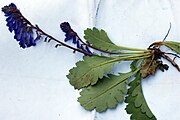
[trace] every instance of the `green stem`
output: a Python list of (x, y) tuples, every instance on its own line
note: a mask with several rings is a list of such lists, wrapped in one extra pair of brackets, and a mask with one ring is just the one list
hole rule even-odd
[(152, 51), (150, 50), (143, 50), (145, 51), (140, 51), (136, 52), (138, 51), (132, 52), (117, 52), (117, 54), (139, 54), (150, 53)]
[(124, 50), (137, 51), (148, 51), (145, 49), (133, 48), (121, 46), (119, 46), (120, 48)]
[[(136, 52), (138, 51), (130, 52), (118, 52), (115, 54), (120, 55), (122, 56), (111, 56), (112, 58), (123, 57), (124, 56), (125, 57), (135, 55), (142, 55), (151, 54), (151, 50), (144, 50), (146, 51), (142, 51)], [(94, 54), (93, 52), (93, 56), (100, 56), (98, 54)]]
[(127, 58), (131, 57), (135, 58), (137, 56), (147, 56), (152, 55), (151, 51), (150, 50), (146, 52), (131, 52), (127, 53), (126, 51), (126, 53), (122, 53), (122, 56), (115, 56), (111, 57), (113, 56), (110, 57), (117, 59), (115, 58), (123, 58), (121, 57)]
[(108, 61), (101, 64), (102, 65), (109, 63), (115, 62), (123, 60), (137, 60), (147, 58), (151, 56), (153, 54), (149, 53), (144, 53), (146, 54), (136, 55), (130, 55), (126, 56), (114, 57), (114, 59)]
[(137, 57), (127, 59), (129, 60), (136, 60), (141, 59), (148, 58), (152, 56), (150, 53), (149, 55), (145, 56)]

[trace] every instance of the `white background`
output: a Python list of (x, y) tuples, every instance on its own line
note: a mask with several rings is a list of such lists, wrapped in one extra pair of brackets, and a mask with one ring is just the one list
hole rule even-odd
[[(51, 42), (51, 43), (38, 42), (36, 47), (25, 49), (21, 49), (18, 44), (13, 38), (14, 35), (8, 31), (2, 11), (0, 14), (0, 120), (129, 120), (130, 116), (126, 114), (125, 108), (125, 104), (118, 105), (116, 109), (107, 111), (103, 113), (90, 112), (83, 109), (76, 100), (80, 93), (72, 87), (66, 77), (69, 69), (73, 67), (78, 60), (82, 59), (82, 54), (73, 54), (72, 51), (63, 47), (56, 49), (54, 47), (55, 43)], [(170, 21), (172, 24), (172, 28), (167, 39), (180, 42), (180, 2), (176, 0), (100, 0), (46, 0), (0, 0), (0, 8), (12, 2), (14, 2), (23, 14), (28, 19), (34, 24), (38, 24), (42, 29), (56, 38), (63, 41), (64, 37), (64, 33), (60, 30), (59, 25), (61, 22), (68, 21), (76, 32), (83, 38), (83, 31), (88, 27), (96, 26), (96, 27), (105, 29), (113, 42), (119, 45), (142, 48), (147, 48), (152, 42), (162, 40), (167, 32)], [(143, 80), (143, 91), (148, 104), (154, 114), (158, 120), (180, 120), (180, 74), (176, 69), (170, 65), (169, 71), (163, 73), (158, 71), (155, 76)], [(176, 60), (176, 62), (180, 64), (180, 60)], [(165, 52), (170, 50), (165, 48)]]

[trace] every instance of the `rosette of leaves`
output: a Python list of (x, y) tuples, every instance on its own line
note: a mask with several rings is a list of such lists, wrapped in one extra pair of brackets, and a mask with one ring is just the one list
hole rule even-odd
[[(71, 85), (76, 89), (83, 89), (80, 93), (81, 96), (78, 99), (78, 101), (82, 107), (83, 107), (87, 110), (91, 110), (95, 109), (98, 112), (103, 112), (108, 109), (112, 109), (116, 108), (117, 104), (125, 102), (127, 103), (126, 109), (127, 113), (131, 115), (130, 119), (135, 120), (155, 120), (157, 119), (152, 112), (148, 106), (143, 94), (141, 83), (142, 80), (151, 75), (155, 74), (156, 71), (159, 70), (163, 71), (168, 70), (169, 66), (163, 63), (161, 59), (163, 58), (171, 62), (174, 67), (180, 72), (179, 66), (167, 55), (170, 54), (175, 57), (179, 57), (178, 55), (180, 52), (180, 43), (171, 41), (165, 42), (156, 42), (149, 46), (147, 50), (118, 46), (111, 42), (107, 34), (104, 30), (99, 30), (96, 28), (91, 29), (89, 28), (84, 31), (85, 36), (84, 37), (91, 48), (98, 48), (102, 51), (106, 51), (109, 55), (102, 54), (98, 55), (94, 53), (92, 57), (87, 56), (83, 57), (83, 60), (76, 63), (76, 67), (72, 68), (69, 72), (70, 72), (67, 76), (69, 80)], [(132, 61), (130, 67), (131, 71), (124, 73), (119, 73), (119, 75), (113, 75), (110, 70), (113, 65), (118, 62), (127, 61)], [(178, 54), (168, 53), (162, 52), (160, 48), (163, 45), (167, 46)], [(135, 80), (129, 81), (133, 76)]]
[[(15, 4), (12, 3), (7, 6), (3, 6), (2, 10), (7, 18), (7, 26), (10, 32), (14, 32), (14, 37), (19, 43), (20, 47), (25, 48), (37, 45), (36, 44), (37, 40), (44, 38), (46, 43), (52, 41), (57, 42), (55, 47), (62, 46), (73, 50), (75, 54), (76, 51), (84, 54), (83, 60), (76, 63), (76, 66), (72, 68), (67, 76), (69, 80), (71, 85), (76, 89), (83, 89), (80, 93), (81, 96), (78, 98), (78, 102), (87, 110), (92, 110), (94, 109), (98, 112), (103, 112), (108, 109), (112, 109), (116, 108), (117, 104), (125, 102), (127, 103), (126, 109), (127, 113), (131, 115), (130, 120), (156, 120), (157, 118), (153, 115), (153, 111), (151, 111), (144, 97), (141, 84), (141, 81), (147, 77), (154, 74), (158, 70), (164, 71), (168, 70), (169, 66), (163, 63), (161, 59), (165, 59), (169, 61), (179, 72), (180, 70), (179, 66), (175, 63), (175, 58), (180, 58), (178, 54), (180, 54), (180, 43), (172, 41), (166, 41), (156, 42), (152, 44), (146, 49), (131, 48), (122, 46), (118, 46), (113, 43), (110, 39), (107, 34), (104, 30), (100, 30), (94, 27), (93, 29), (89, 28), (84, 31), (86, 43), (84, 42), (72, 28), (68, 22), (64, 22), (60, 24), (61, 30), (65, 33), (65, 37), (64, 41), (66, 42), (71, 40), (77, 46), (75, 48), (66, 44), (46, 33), (42, 30), (36, 25), (32, 25), (21, 13), (17, 8)], [(126, 73), (120, 73), (117, 75), (113, 75), (111, 72), (111, 67), (115, 65), (115, 63), (121, 62), (123, 61), (130, 61), (132, 62), (130, 66), (131, 70)], [(166, 46), (176, 53), (168, 53), (161, 51), (161, 46)], [(101, 54), (92, 53), (89, 48), (99, 51)], [(167, 55), (175, 56), (173, 59)], [(134, 78), (134, 79), (130, 81), (130, 78)], [(36, 37), (34, 40), (34, 35)]]

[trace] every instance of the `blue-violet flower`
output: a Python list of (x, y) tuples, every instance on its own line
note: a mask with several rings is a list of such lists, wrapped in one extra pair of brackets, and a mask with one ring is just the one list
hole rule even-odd
[(64, 22), (60, 24), (60, 27), (63, 32), (65, 32), (65, 37), (64, 41), (66, 42), (70, 40), (72, 40), (72, 43), (76, 44), (76, 46), (79, 50), (80, 49), (85, 52), (92, 54), (92, 53), (89, 49), (87, 44), (81, 42), (79, 37), (78, 37), (76, 32), (73, 30), (68, 22)]
[(9, 4), (8, 6), (4, 6), (2, 9), (2, 10), (7, 18), (6, 17), (7, 24), (6, 24), (8, 27), (10, 32), (13, 32), (14, 30), (14, 37), (19, 43), (20, 47), (24, 48), (34, 46), (36, 45), (33, 34), (33, 29), (29, 21), (26, 20), (22, 15), (20, 11), (19, 11), (14, 3)]

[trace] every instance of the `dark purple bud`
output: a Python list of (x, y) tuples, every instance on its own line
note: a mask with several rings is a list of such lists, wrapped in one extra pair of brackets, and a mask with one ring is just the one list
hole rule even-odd
[(41, 36), (39, 35), (38, 34), (34, 41), (34, 42), (38, 42), (36, 41), (40, 40)]
[(79, 40), (78, 40), (76, 44), (78, 46), (76, 47), (80, 49), (81, 47)]
[(9, 4), (9, 6), (15, 8), (16, 9), (17, 8), (15, 4), (14, 3), (10, 3), (12, 4)]
[(60, 24), (60, 29), (61, 27), (62, 31), (66, 33), (65, 36), (66, 37), (64, 41), (66, 42), (72, 39), (74, 41), (72, 41), (75, 45), (77, 41), (76, 38), (77, 34), (72, 30), (70, 24), (68, 22), (64, 22)]
[(76, 38), (76, 36), (74, 36), (73, 39), (73, 43), (76, 44), (77, 43)]
[(89, 50), (89, 49), (87, 45), (86, 46), (86, 51), (91, 54), (93, 53)]
[(71, 36), (67, 36), (64, 40), (66, 42), (72, 39), (72, 37)]
[(67, 32), (71, 31), (71, 27), (69, 23), (67, 22), (62, 23), (60, 24), (60, 28), (61, 28), (63, 32), (67, 33)]
[[(83, 45), (81, 45), (81, 50), (85, 52), (87, 52)], [(86, 56), (87, 56), (87, 54), (83, 54)]]

